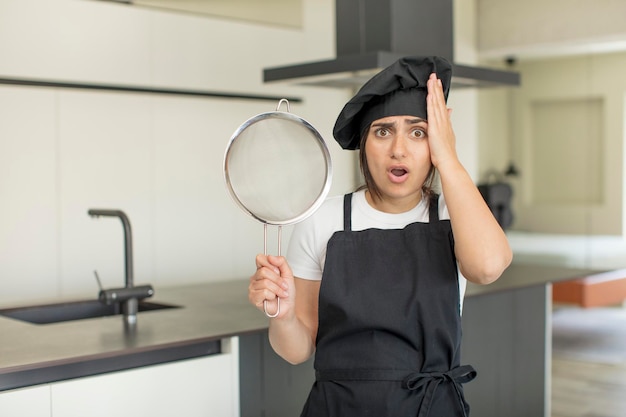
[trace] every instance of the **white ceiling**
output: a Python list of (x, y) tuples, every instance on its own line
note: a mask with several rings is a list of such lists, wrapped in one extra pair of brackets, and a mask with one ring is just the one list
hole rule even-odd
[(626, 14), (626, 0), (475, 0), (477, 21), (477, 46), (481, 58), (495, 58), (512, 55), (522, 58), (539, 58), (572, 55), (602, 53), (626, 50), (626, 26), (623, 21)]
[(296, 0), (130, 0), (133, 4), (137, 5), (185, 12), (202, 14), (275, 25), (300, 28), (302, 24), (302, 0)]

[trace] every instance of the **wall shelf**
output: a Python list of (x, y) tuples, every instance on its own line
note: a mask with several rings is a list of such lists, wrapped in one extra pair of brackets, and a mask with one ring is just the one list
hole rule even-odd
[(278, 101), (285, 98), (291, 102), (298, 103), (302, 102), (302, 99), (297, 97), (291, 97), (233, 93), (216, 91), (181, 89), (147, 87), (109, 84), (89, 83), (85, 83), (49, 80), (16, 78), (6, 78), (2, 77), (0, 80), (0, 85), (10, 85), (73, 89), (96, 90), (122, 92), (129, 93), (141, 93), (167, 95), (189, 96), (211, 98), (238, 99), (251, 100)]

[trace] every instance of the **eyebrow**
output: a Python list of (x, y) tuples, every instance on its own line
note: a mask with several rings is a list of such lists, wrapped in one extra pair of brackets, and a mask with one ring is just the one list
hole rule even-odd
[(384, 123), (380, 122), (382, 123), (373, 123), (371, 126), (372, 128), (375, 127), (392, 128), (391, 127), (395, 126), (395, 123), (390, 122), (386, 123)]
[[(378, 123), (374, 123), (370, 126), (373, 127), (377, 127), (390, 128), (394, 126), (396, 122), (388, 122), (386, 123), (380, 122)], [(420, 118), (413, 118), (411, 119), (404, 119), (405, 123), (408, 124), (416, 124), (424, 122), (427, 122), (427, 120)]]

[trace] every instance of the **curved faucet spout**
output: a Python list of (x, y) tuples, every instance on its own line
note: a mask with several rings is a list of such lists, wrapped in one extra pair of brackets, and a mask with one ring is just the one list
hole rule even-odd
[(124, 230), (124, 238), (125, 246), (124, 250), (125, 254), (125, 288), (132, 288), (134, 285), (133, 263), (132, 242), (132, 234), (130, 222), (128, 217), (122, 210), (102, 209), (89, 209), (88, 214), (93, 217), (119, 217), (122, 223)]
[[(103, 216), (108, 217), (118, 217), (122, 222), (124, 229), (125, 251), (125, 289), (122, 291), (117, 290), (111, 294), (125, 294), (121, 302), (124, 316), (125, 323), (132, 326), (136, 326), (138, 307), (138, 294), (132, 291), (134, 287), (133, 270), (132, 237), (130, 222), (127, 215), (120, 210), (102, 209), (88, 209), (88, 215), (95, 217)], [(151, 287), (149, 293), (143, 294), (146, 297), (153, 295)]]

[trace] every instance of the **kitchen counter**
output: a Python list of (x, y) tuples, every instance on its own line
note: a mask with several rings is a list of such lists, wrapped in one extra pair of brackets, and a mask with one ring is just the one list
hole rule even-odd
[[(125, 332), (122, 316), (80, 320), (53, 324), (37, 325), (0, 316), (0, 332), (2, 339), (0, 346), (0, 391), (16, 388), (199, 356), (219, 352), (221, 340), (228, 337), (266, 331), (269, 320), (247, 302), (247, 279), (156, 289), (151, 301), (183, 307), (138, 313), (138, 326), (134, 333)], [(584, 269), (530, 265), (512, 265), (497, 282), (487, 286), (468, 284), (466, 298), (582, 277), (598, 271)]]
[(506, 291), (557, 282), (580, 278), (605, 271), (591, 269), (560, 266), (555, 266), (531, 264), (512, 264), (496, 282), (488, 285), (479, 285), (468, 282), (466, 293), (466, 297), (488, 294), (501, 291)]
[(200, 356), (219, 352), (221, 339), (253, 332), (257, 332), (267, 328), (267, 319), (247, 302), (247, 280), (164, 288), (155, 288), (155, 296), (149, 299), (155, 302), (176, 305), (181, 307), (139, 313), (137, 328), (134, 332), (126, 332), (122, 316), (116, 316), (41, 325), (0, 317), (0, 391), (61, 380)]

